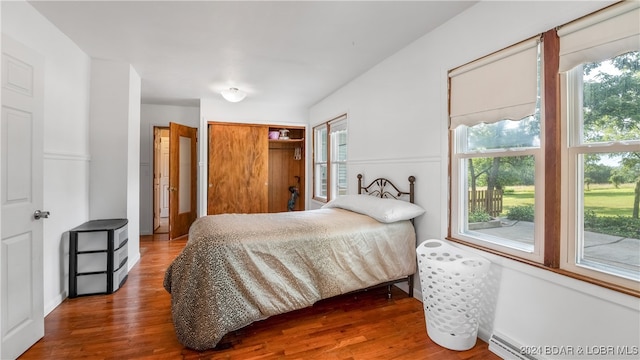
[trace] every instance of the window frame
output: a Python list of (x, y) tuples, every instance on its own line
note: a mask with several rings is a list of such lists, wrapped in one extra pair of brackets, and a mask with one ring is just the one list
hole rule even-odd
[[(313, 128), (313, 200), (325, 203), (329, 202), (338, 195), (332, 193), (335, 191), (333, 182), (337, 182), (337, 178), (334, 180), (333, 169), (335, 163), (342, 163), (347, 164), (347, 160), (341, 161), (335, 160), (336, 156), (337, 147), (333, 145), (331, 126), (342, 126), (343, 123), (348, 135), (348, 128), (347, 115), (346, 113), (316, 125)], [(317, 172), (318, 165), (323, 165), (324, 163), (326, 170), (326, 197), (318, 193), (318, 182), (319, 180)], [(318, 161), (318, 131), (322, 129), (326, 129), (325, 134), (326, 148), (325, 161)], [(346, 144), (348, 147), (348, 137)]]

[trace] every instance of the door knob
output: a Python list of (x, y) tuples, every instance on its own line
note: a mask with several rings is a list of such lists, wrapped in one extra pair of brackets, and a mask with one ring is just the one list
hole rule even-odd
[(38, 220), (42, 218), (49, 218), (51, 212), (47, 211), (36, 210), (33, 215), (35, 220)]

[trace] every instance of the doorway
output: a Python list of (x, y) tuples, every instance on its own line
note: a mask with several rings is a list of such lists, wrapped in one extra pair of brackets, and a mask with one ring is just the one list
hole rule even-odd
[(153, 208), (154, 220), (153, 229), (153, 234), (165, 234), (169, 232), (169, 156), (170, 134), (169, 127), (163, 127), (155, 126), (153, 132), (154, 136), (153, 173), (153, 197), (154, 201)]
[(191, 225), (197, 217), (197, 129), (176, 123), (170, 121), (169, 126), (154, 126), (153, 131), (153, 224), (153, 234), (168, 234), (169, 241), (186, 235)]

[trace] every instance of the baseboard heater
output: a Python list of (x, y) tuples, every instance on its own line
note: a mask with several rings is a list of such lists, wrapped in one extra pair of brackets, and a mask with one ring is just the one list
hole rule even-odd
[(501, 335), (494, 334), (491, 335), (489, 342), (489, 350), (503, 359), (508, 360), (539, 360), (534, 357), (528, 354), (523, 354), (520, 349), (522, 348), (516, 344), (512, 341)]

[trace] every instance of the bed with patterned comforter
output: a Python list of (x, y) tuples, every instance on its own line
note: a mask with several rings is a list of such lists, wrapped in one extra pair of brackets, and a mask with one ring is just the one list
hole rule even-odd
[(202, 350), (215, 347), (224, 335), (267, 317), (310, 306), (323, 299), (413, 275), (416, 270), (415, 233), (412, 223), (407, 220), (384, 223), (362, 214), (339, 208), (325, 208), (316, 210), (270, 214), (222, 214), (199, 218), (190, 228), (188, 244), (165, 272), (164, 287), (171, 295), (172, 316), (178, 340), (187, 347)]

